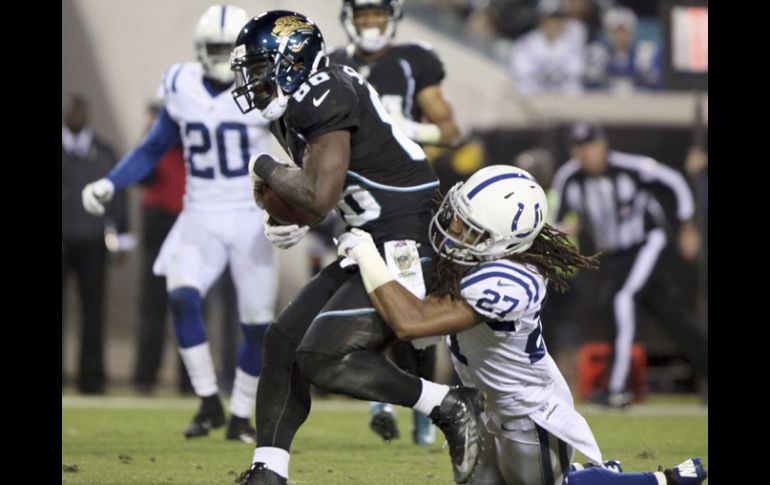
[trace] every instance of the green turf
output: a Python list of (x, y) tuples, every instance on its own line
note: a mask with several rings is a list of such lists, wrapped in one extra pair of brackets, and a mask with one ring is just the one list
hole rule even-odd
[[(62, 402), (62, 484), (228, 484), (250, 464), (253, 445), (225, 441), (223, 428), (213, 431), (210, 437), (186, 441), (180, 432), (196, 409), (195, 399), (110, 397), (104, 398), (83, 398), (66, 395)], [(290, 483), (327, 485), (346, 484), (363, 484), (372, 485), (452, 483), (448, 452), (439, 444), (426, 449), (412, 445), (408, 435), (411, 428), (411, 418), (407, 410), (398, 410), (402, 438), (387, 445), (367, 429), (368, 405), (354, 400), (316, 400), (310, 417), (297, 436), (292, 454)], [(692, 456), (700, 456), (708, 463), (708, 434), (707, 413), (696, 405), (663, 403), (636, 407), (629, 413), (607, 412), (591, 407), (581, 408), (594, 431), (605, 458), (621, 459), (626, 470), (656, 470), (658, 465), (668, 467)]]

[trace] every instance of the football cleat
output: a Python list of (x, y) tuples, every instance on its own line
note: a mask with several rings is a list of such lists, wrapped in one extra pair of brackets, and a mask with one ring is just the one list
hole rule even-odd
[(379, 403), (371, 407), (371, 415), (370, 428), (384, 440), (388, 442), (393, 439), (398, 439), (400, 435), (394, 410), (389, 404)]
[(467, 387), (456, 387), (451, 389), (442, 402), (431, 411), (430, 416), (434, 424), (442, 430), (449, 446), (450, 457), (452, 462), (454, 479), (455, 483), (467, 483), (477, 463), (480, 449), (480, 415), (484, 408), (485, 402), (485, 397), (479, 390)]
[(210, 429), (222, 427), (225, 423), (225, 415), (223, 407), (218, 395), (202, 398), (199, 409), (191, 422), (184, 431), (184, 435), (188, 438), (194, 438), (208, 435)]

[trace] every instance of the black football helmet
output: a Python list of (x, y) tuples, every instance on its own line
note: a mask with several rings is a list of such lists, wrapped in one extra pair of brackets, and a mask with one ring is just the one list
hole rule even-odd
[(250, 20), (241, 30), (237, 38), (231, 55), (230, 66), (235, 73), (236, 87), (232, 93), (236, 102), (243, 113), (259, 108), (268, 119), (276, 119), (282, 115), (288, 99), (285, 95), (292, 93), (319, 68), (328, 65), (323, 36), (315, 23), (302, 14), (292, 11), (277, 10), (264, 13)]

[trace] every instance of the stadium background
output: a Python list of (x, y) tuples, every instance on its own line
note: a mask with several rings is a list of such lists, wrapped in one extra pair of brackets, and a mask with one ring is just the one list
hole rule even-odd
[[(509, 163), (522, 151), (537, 146), (548, 149), (559, 165), (567, 159), (563, 128), (571, 121), (588, 117), (606, 123), (613, 148), (651, 156), (682, 171), (689, 146), (699, 142), (707, 148), (708, 108), (707, 83), (666, 74), (663, 91), (617, 95), (591, 92), (575, 96), (548, 95), (524, 95), (518, 92), (504, 63), (495, 57), (493, 49), (485, 51), (467, 41), (446, 6), (459, 2), (406, 0), (404, 19), (398, 25), (396, 42), (418, 39), (431, 43), (444, 62), (447, 73), (442, 88), (464, 133), (476, 133), (485, 145), (485, 163)], [(171, 63), (195, 60), (192, 37), (193, 27), (202, 11), (213, 2), (198, 0), (134, 0), (130, 2), (95, 0), (62, 0), (62, 111), (73, 92), (85, 93), (91, 105), (92, 125), (123, 154), (137, 143), (142, 137), (146, 104), (153, 98), (162, 74)], [(134, 356), (134, 331), (138, 323), (138, 250), (128, 254), (124, 262), (110, 266), (106, 321), (106, 368), (110, 386), (127, 386), (130, 382)], [(681, 351), (643, 314), (638, 327), (637, 340), (646, 346), (650, 360), (649, 384), (655, 391), (686, 391), (694, 389), (689, 368), (681, 359)], [(347, 42), (338, 18), (338, 0), (230, 1), (254, 14), (271, 9), (296, 9), (316, 21), (325, 35), (328, 51)], [(282, 308), (310, 274), (304, 259), (305, 243), (280, 253), (278, 308)], [(707, 307), (707, 255), (695, 267), (687, 266), (674, 257), (673, 262), (690, 301), (705, 316)], [(69, 285), (65, 319), (66, 374), (73, 375), (76, 359), (77, 306), (73, 285)], [(655, 15), (642, 17), (643, 34), (665, 45), (668, 2), (648, 2)], [(176, 369), (174, 341), (169, 338), (161, 376), (162, 382), (171, 383)], [(130, 194), (132, 230), (138, 234), (140, 225), (138, 189), (132, 188)], [(217, 328), (219, 311), (215, 307), (210, 328)], [(218, 350), (216, 329), (212, 334), (214, 353)]]

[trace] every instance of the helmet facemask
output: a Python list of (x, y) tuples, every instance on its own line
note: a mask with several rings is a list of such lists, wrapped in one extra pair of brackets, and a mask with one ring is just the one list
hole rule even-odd
[(231, 84), (233, 80), (233, 73), (230, 68), (229, 61), (230, 51), (233, 47), (241, 27), (249, 18), (244, 10), (236, 7), (217, 5), (209, 8), (201, 17), (196, 25), (194, 38), (197, 57), (204, 70), (205, 77), (223, 84)]
[[(382, 49), (390, 44), (395, 36), (396, 26), (398, 21), (403, 15), (400, 0), (393, 0), (386, 2), (376, 2), (366, 3), (357, 7), (354, 2), (344, 2), (341, 16), (341, 20), (349, 38), (361, 51), (369, 53), (376, 52)], [(366, 27), (359, 30), (355, 24), (355, 13), (367, 9), (382, 9), (387, 11), (388, 19), (383, 31), (378, 27)]]
[(208, 43), (196, 47), (198, 54), (198, 59), (204, 69), (205, 77), (209, 78), (217, 82), (230, 85), (233, 81), (233, 75), (229, 65), (229, 58), (232, 44), (222, 43)]
[(289, 98), (317, 69), (328, 64), (322, 35), (313, 22), (300, 14), (286, 11), (271, 11), (253, 19), (242, 29), (230, 59), (230, 68), (235, 72), (236, 86), (232, 93), (235, 100), (242, 112), (246, 113), (254, 109), (259, 109), (265, 118), (272, 121), (281, 117), (285, 112)]
[(490, 233), (470, 220), (461, 213), (456, 202), (459, 190), (463, 186), (462, 182), (452, 187), (432, 219), (429, 229), (429, 238), (434, 249), (439, 256), (450, 260), (461, 265), (474, 266), (483, 261), (475, 252), (474, 248), (490, 238)]
[(281, 90), (277, 83), (277, 67), (275, 61), (280, 55), (275, 53), (247, 56), (238, 54), (245, 54), (245, 46), (238, 46), (233, 50), (230, 65), (235, 77), (235, 88), (233, 92), (233, 96), (239, 108), (244, 114), (254, 109), (265, 110), (275, 97)]

